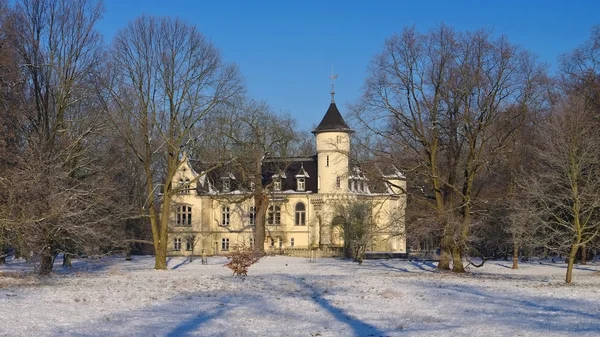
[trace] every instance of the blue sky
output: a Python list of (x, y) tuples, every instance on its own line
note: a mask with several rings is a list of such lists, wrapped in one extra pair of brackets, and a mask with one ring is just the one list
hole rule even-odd
[(369, 62), (381, 49), (386, 38), (408, 26), (415, 26), (421, 31), (426, 31), (442, 22), (460, 31), (476, 30), (482, 28), (492, 29), (496, 35), (506, 35), (512, 43), (518, 44), (533, 52), (554, 71), (560, 55), (573, 49), (588, 38), (591, 27), (600, 23), (600, 1), (517, 0), (443, 1), (353, 1), (256, 1), (112, 0), (105, 0), (106, 14), (99, 27), (108, 43), (116, 31), (141, 14), (154, 15), (177, 16), (193, 24), (219, 48), (227, 61), (236, 63), (241, 69), (251, 96), (256, 99), (268, 101), (277, 111), (288, 112), (297, 119), (299, 128), (309, 129), (319, 123), (330, 102), (330, 77), (332, 64), (339, 77), (336, 81), (336, 103), (344, 115), (347, 111), (347, 104), (359, 99)]

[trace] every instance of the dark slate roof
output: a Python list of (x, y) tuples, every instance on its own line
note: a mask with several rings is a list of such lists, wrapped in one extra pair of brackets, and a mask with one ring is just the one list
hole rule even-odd
[(317, 156), (313, 156), (311, 157), (271, 158), (265, 159), (262, 170), (263, 170), (263, 185), (267, 185), (271, 183), (274, 175), (280, 175), (282, 174), (286, 177), (282, 179), (282, 191), (292, 190), (297, 191), (297, 181), (296, 177), (304, 168), (304, 173), (308, 174), (309, 178), (305, 178), (305, 191), (316, 193), (318, 192), (317, 177)]
[[(295, 157), (265, 158), (262, 167), (262, 181), (263, 187), (271, 184), (274, 175), (281, 175), (286, 177), (282, 179), (282, 192), (292, 190), (297, 192), (297, 181), (296, 176), (303, 170), (302, 174), (307, 174), (309, 178), (305, 178), (305, 192), (318, 193), (317, 186), (317, 160), (315, 155), (311, 157)], [(239, 166), (230, 164), (219, 167), (210, 171), (205, 179), (207, 183), (202, 186), (198, 183), (197, 193), (202, 195), (208, 193), (211, 189), (214, 191), (222, 191), (224, 178), (229, 177), (230, 191), (250, 192), (250, 187), (251, 177), (245, 176), (249, 173), (239, 172)], [(201, 172), (215, 166), (214, 164), (201, 163), (195, 160), (189, 160), (196, 172)]]
[(320, 123), (312, 132), (312, 133), (316, 134), (321, 132), (334, 131), (354, 132), (346, 123), (343, 118), (334, 102), (332, 102), (329, 107), (325, 115)]

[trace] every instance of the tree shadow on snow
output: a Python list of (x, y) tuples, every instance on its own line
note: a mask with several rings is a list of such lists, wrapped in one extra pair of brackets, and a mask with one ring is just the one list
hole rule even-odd
[(517, 293), (488, 291), (467, 285), (452, 285), (443, 288), (457, 293), (456, 297), (461, 299), (461, 303), (479, 303), (479, 307), (471, 308), (463, 306), (466, 315), (473, 317), (481, 315), (481, 319), (499, 321), (503, 325), (517, 326), (522, 325), (526, 328), (534, 327), (542, 331), (562, 331), (571, 333), (578, 332), (600, 332), (600, 315), (593, 308), (599, 305), (592, 301), (545, 297), (538, 297), (525, 299)]
[(302, 277), (288, 276), (287, 275), (283, 278), (295, 283), (299, 287), (310, 292), (310, 296), (315, 304), (316, 304), (334, 317), (338, 321), (350, 327), (354, 336), (361, 337), (379, 337), (388, 336), (385, 332), (372, 325), (362, 321), (355, 317), (353, 317), (343, 309), (332, 304), (330, 300), (326, 299), (323, 295), (327, 291), (316, 286), (305, 281)]

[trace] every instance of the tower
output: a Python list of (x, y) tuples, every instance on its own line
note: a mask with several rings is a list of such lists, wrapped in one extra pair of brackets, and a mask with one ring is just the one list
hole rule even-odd
[[(318, 168), (318, 193), (343, 193), (348, 192), (348, 175), (349, 161), (348, 157), (350, 149), (350, 136), (354, 131), (346, 123), (342, 117), (334, 101), (334, 84), (332, 83), (331, 98), (331, 103), (321, 122), (312, 132), (316, 137), (316, 145)], [(331, 78), (332, 82), (337, 76), (332, 74)]]

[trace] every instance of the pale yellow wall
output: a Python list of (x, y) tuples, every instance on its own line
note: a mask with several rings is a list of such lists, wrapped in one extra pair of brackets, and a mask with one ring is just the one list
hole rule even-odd
[[(348, 133), (344, 132), (323, 132), (316, 135), (318, 163), (318, 193), (344, 193), (348, 192), (348, 155), (350, 148), (350, 138)], [(338, 176), (342, 180), (338, 189), (336, 182)]]
[[(317, 135), (319, 193), (274, 193), (272, 202), (281, 205), (281, 225), (266, 225), (267, 233), (264, 245), (267, 251), (272, 250), (270, 239), (275, 238), (275, 252), (279, 249), (279, 240), (284, 248), (289, 248), (294, 238), (294, 248), (318, 247), (319, 244), (343, 246), (343, 238), (338, 230), (331, 230), (331, 222), (336, 215), (337, 205), (359, 199), (373, 201), (378, 212), (377, 226), (382, 229), (370, 250), (406, 252), (405, 236), (390, 237), (391, 232), (395, 234), (404, 230), (404, 211), (406, 204), (406, 196), (401, 193), (401, 189), (393, 188), (397, 195), (357, 195), (348, 191), (348, 155), (350, 144), (349, 134), (342, 132), (324, 132)], [(226, 254), (237, 246), (249, 246), (253, 233), (253, 228), (249, 223), (249, 208), (253, 203), (253, 199), (234, 195), (200, 196), (194, 191), (189, 194), (179, 194), (174, 197), (169, 247), (171, 255), (201, 255)], [(192, 189), (196, 187), (198, 176), (185, 157), (179, 171), (175, 176), (173, 182), (176, 187), (180, 179), (190, 179)], [(192, 209), (192, 226), (175, 226), (175, 208), (181, 204), (190, 205)], [(306, 205), (306, 226), (295, 226), (295, 206), (299, 201)], [(228, 226), (221, 226), (222, 205), (230, 205), (230, 222)], [(193, 234), (195, 238), (193, 251), (186, 251), (186, 238)], [(222, 251), (221, 246), (223, 237), (229, 239), (229, 251)], [(181, 238), (181, 249), (177, 251), (173, 250), (174, 238)], [(406, 182), (402, 179), (393, 182), (405, 188)], [(340, 188), (335, 187), (337, 176), (341, 177)], [(326, 164), (329, 155), (329, 165)]]

